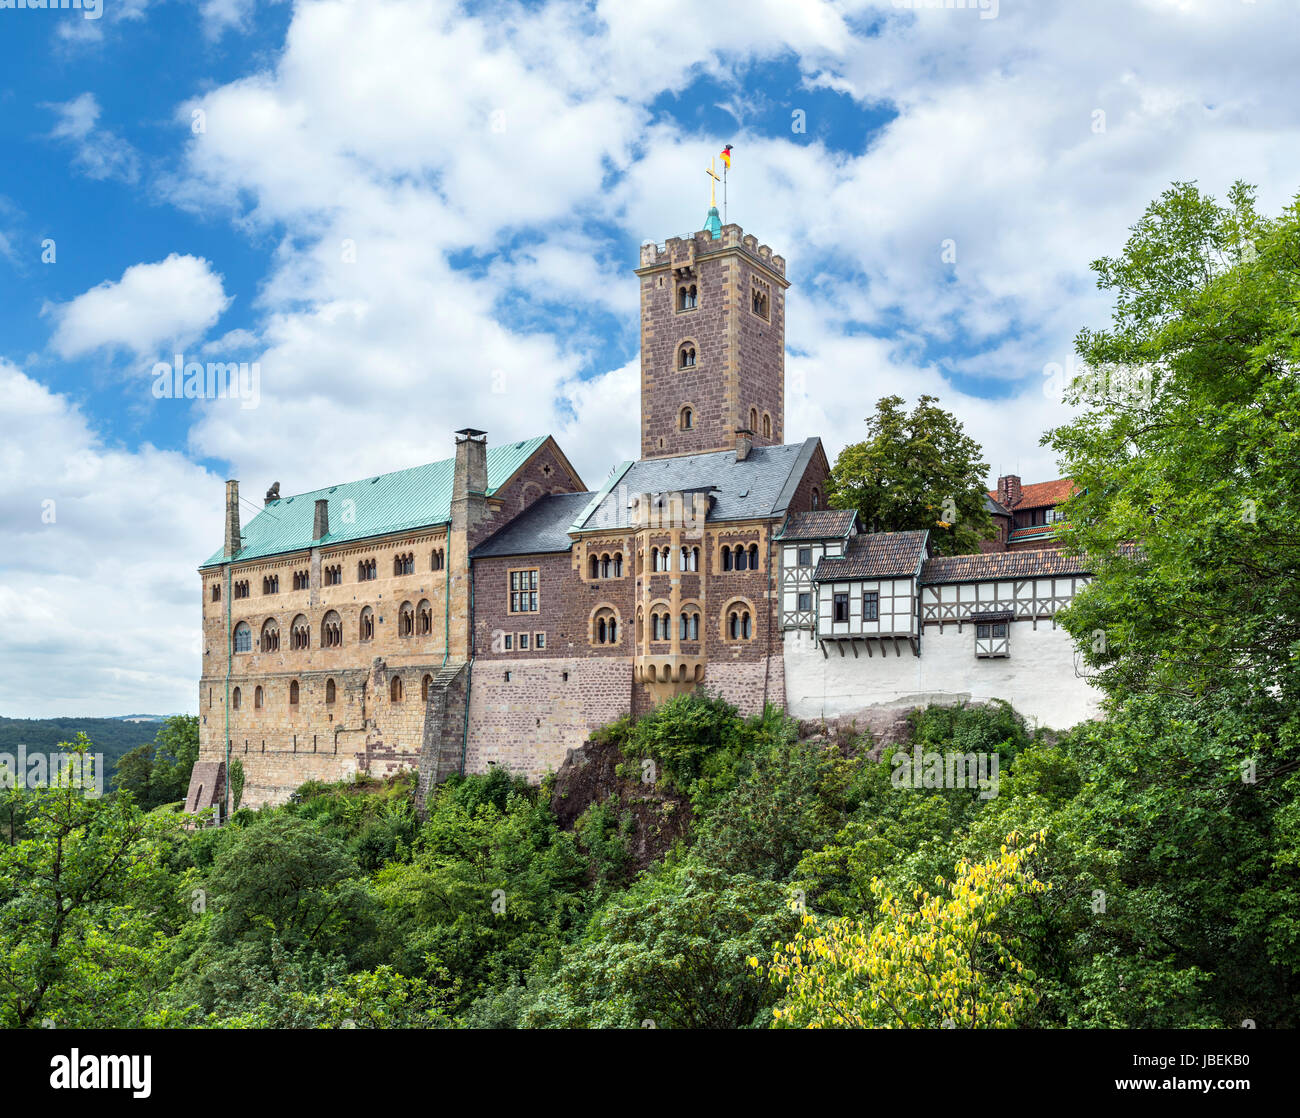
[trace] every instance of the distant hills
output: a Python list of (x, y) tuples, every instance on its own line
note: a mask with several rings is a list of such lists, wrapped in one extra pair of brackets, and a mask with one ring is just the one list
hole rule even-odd
[(117, 759), (138, 745), (153, 741), (160, 725), (169, 715), (136, 714), (114, 717), (88, 717), (76, 716), (40, 719), (17, 719), (0, 716), (0, 753), (16, 755), (19, 745), (25, 746), (28, 752), (54, 752), (59, 743), (75, 741), (77, 731), (84, 731), (94, 746), (94, 751), (103, 754), (107, 783), (111, 784)]

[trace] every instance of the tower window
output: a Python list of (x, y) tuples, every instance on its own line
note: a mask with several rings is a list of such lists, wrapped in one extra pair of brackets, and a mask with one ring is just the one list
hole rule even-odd
[(683, 284), (678, 287), (678, 311), (694, 310), (698, 305), (698, 292), (696, 284)]
[(771, 439), (773, 430), (772, 425), (772, 421), (770, 415), (765, 413), (762, 422), (762, 434), (765, 439)]
[(688, 343), (681, 346), (679, 350), (678, 364), (679, 368), (690, 368), (696, 366), (696, 350), (694, 345)]
[(688, 406), (682, 408), (680, 415), (679, 428), (684, 431), (693, 429), (693, 409)]
[(770, 302), (769, 289), (767, 284), (757, 279), (753, 279), (751, 291), (751, 309), (753, 313), (766, 320), (770, 319)]

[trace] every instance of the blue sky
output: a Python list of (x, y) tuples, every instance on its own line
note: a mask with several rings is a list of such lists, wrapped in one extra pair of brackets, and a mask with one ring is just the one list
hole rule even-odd
[[(735, 146), (727, 215), (789, 261), (787, 437), (822, 436), (831, 455), (855, 438), (878, 396), (936, 394), (982, 443), (991, 469), (1042, 481), (1057, 471), (1038, 438), (1066, 413), (1044, 388), (1045, 368), (1068, 361), (1074, 334), (1108, 317), (1087, 263), (1119, 248), (1144, 205), (1172, 180), (1195, 180), (1219, 194), (1238, 176), (1257, 185), (1264, 208), (1277, 209), (1300, 187), (1292, 53), (1300, 16), (1285, 0), (1100, 0), (1089, 5), (999, 2), (937, 10), (885, 0), (508, 4), (402, 0), (103, 0), (103, 14), (0, 8), (0, 499), (5, 535), (0, 555), (0, 713), (16, 715), (192, 710), (198, 673), (197, 564), (219, 544), (222, 479), (237, 476), (252, 503), (275, 480), (285, 493), (448, 456), (454, 428), (478, 425), (502, 442), (551, 431), (591, 486), (637, 446), (636, 246), (700, 227), (708, 201), (704, 166), (725, 142)], [(186, 360), (258, 363), (255, 400), (156, 399), (151, 369), (180, 352)]]

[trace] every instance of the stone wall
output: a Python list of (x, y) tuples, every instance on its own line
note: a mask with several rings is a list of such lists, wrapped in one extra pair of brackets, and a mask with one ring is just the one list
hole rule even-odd
[(789, 715), (804, 720), (831, 718), (881, 704), (1006, 700), (1032, 724), (1061, 730), (1099, 714), (1101, 694), (1080, 675), (1082, 659), (1067, 631), (1042, 618), (1036, 625), (1026, 619), (1010, 622), (1010, 657), (978, 660), (974, 654), (974, 625), (926, 625), (922, 632), (919, 658), (904, 646), (902, 655), (882, 655), (877, 648), (870, 657), (859, 640), (857, 657), (846, 642), (824, 641), (825, 652), (806, 632), (793, 630), (784, 634), (786, 703)]

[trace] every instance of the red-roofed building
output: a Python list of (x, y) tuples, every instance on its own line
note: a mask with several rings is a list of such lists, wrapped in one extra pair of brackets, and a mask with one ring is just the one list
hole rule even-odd
[(998, 536), (981, 547), (984, 552), (1028, 550), (1060, 547), (1055, 528), (1064, 518), (1059, 508), (1077, 489), (1072, 478), (1023, 485), (1018, 475), (1005, 475), (998, 479), (997, 489), (988, 493), (991, 514), (998, 529)]

